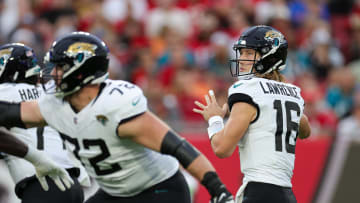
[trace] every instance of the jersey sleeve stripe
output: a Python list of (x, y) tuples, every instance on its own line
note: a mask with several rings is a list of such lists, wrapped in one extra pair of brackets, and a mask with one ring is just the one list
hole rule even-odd
[(238, 102), (244, 102), (249, 104), (253, 106), (257, 109), (257, 113), (256, 118), (252, 121), (250, 122), (252, 123), (256, 122), (259, 117), (260, 113), (260, 109), (258, 105), (253, 100), (249, 95), (241, 93), (235, 93), (230, 96), (228, 100), (228, 105), (231, 112), (231, 110), (233, 105)]
[(124, 119), (119, 122), (119, 125), (123, 124), (139, 116), (140, 116), (146, 112), (141, 112), (141, 113), (134, 115)]

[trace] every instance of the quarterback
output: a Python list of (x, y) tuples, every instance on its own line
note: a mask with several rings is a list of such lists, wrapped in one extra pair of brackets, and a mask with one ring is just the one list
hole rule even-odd
[[(233, 47), (236, 54), (236, 59), (230, 60), (237, 65), (231, 68), (233, 75), (240, 79), (229, 88), (228, 95), (228, 102), (222, 108), (218, 105), (213, 91), (209, 91), (209, 95), (205, 95), (206, 103), (194, 102), (199, 107), (193, 110), (203, 115), (204, 119), (209, 122), (208, 132), (213, 150), (218, 157), (222, 158), (230, 156), (238, 145), (240, 154), (241, 170), (244, 175), (243, 184), (237, 192), (236, 202), (249, 203), (262, 202), (295, 203), (296, 199), (292, 191), (291, 179), (293, 172), (295, 156), (295, 146), (297, 137), (304, 138), (310, 136), (310, 129), (307, 118), (303, 113), (304, 101), (300, 94), (300, 88), (286, 82), (284, 78), (278, 71), (285, 67), (288, 43), (280, 32), (269, 26), (254, 26), (245, 31)], [(224, 124), (223, 119), (229, 108), (230, 114), (228, 121)]]

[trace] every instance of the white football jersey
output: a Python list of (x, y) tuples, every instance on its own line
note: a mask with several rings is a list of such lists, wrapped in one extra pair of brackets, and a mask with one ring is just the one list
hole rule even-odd
[(120, 138), (117, 134), (117, 129), (120, 124), (147, 111), (147, 101), (140, 88), (128, 82), (119, 80), (106, 80), (101, 86), (99, 95), (78, 113), (74, 112), (69, 103), (52, 95), (47, 95), (40, 98), (39, 103), (40, 110), (47, 123), (59, 131), (62, 135), (63, 139), (67, 140), (67, 144), (71, 145), (73, 153), (81, 160), (90, 176), (94, 177), (101, 188), (106, 192), (114, 196), (133, 196), (150, 187), (167, 179), (176, 173), (180, 164), (172, 156), (164, 155), (144, 147), (126, 138)]
[[(78, 165), (71, 160), (67, 151), (58, 133), (54, 129), (47, 127), (23, 129), (14, 127), (9, 130), (17, 137), (29, 145), (44, 151), (60, 166), (64, 168), (72, 168), (75, 166), (80, 168), (81, 172), (79, 179), (79, 182), (89, 186), (89, 179), (83, 167)], [(42, 89), (36, 86), (23, 83), (4, 83), (0, 85), (0, 101), (15, 102), (20, 102), (38, 99), (42, 93)], [(7, 155), (5, 159), (14, 182), (17, 183), (25, 178), (35, 175), (35, 170), (32, 164), (23, 159), (20, 159), (14, 156)]]
[(257, 115), (255, 119), (249, 126), (244, 136), (238, 144), (240, 156), (241, 169), (244, 175), (244, 182), (253, 181), (269, 183), (285, 187), (292, 187), (291, 180), (293, 172), (295, 157), (295, 146), (300, 120), (303, 113), (304, 103), (303, 99), (300, 95), (300, 88), (294, 85), (261, 78), (254, 77), (250, 79), (240, 80), (233, 84), (229, 89), (228, 103), (231, 111), (232, 105), (237, 102), (245, 102), (254, 106), (257, 110)]

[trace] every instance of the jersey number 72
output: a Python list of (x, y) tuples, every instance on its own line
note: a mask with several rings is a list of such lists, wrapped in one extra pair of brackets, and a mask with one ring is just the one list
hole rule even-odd
[[(117, 163), (114, 163), (108, 166), (108, 168), (100, 168), (99, 163), (110, 157), (110, 153), (108, 149), (104, 140), (100, 139), (94, 139), (90, 140), (88, 139), (84, 139), (83, 141), (83, 145), (85, 149), (89, 149), (92, 147), (99, 147), (101, 151), (101, 153), (93, 157), (88, 159), (95, 172), (97, 176), (110, 174), (115, 172), (121, 170), (121, 166)], [(85, 166), (80, 157), (79, 154), (80, 147), (79, 142), (76, 138), (72, 138), (62, 133), (60, 133), (61, 138), (65, 141), (65, 140), (72, 144), (76, 148), (74, 148), (73, 152), (76, 158)]]

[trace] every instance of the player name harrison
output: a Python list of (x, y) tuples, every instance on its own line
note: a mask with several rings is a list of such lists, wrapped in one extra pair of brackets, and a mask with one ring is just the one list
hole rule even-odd
[(264, 86), (262, 82), (260, 82), (260, 85), (262, 89), (265, 94), (277, 94), (281, 95), (290, 96), (295, 98), (300, 99), (296, 90), (296, 87), (289, 86), (282, 84), (277, 83), (265, 82), (266, 86), (265, 84)]

